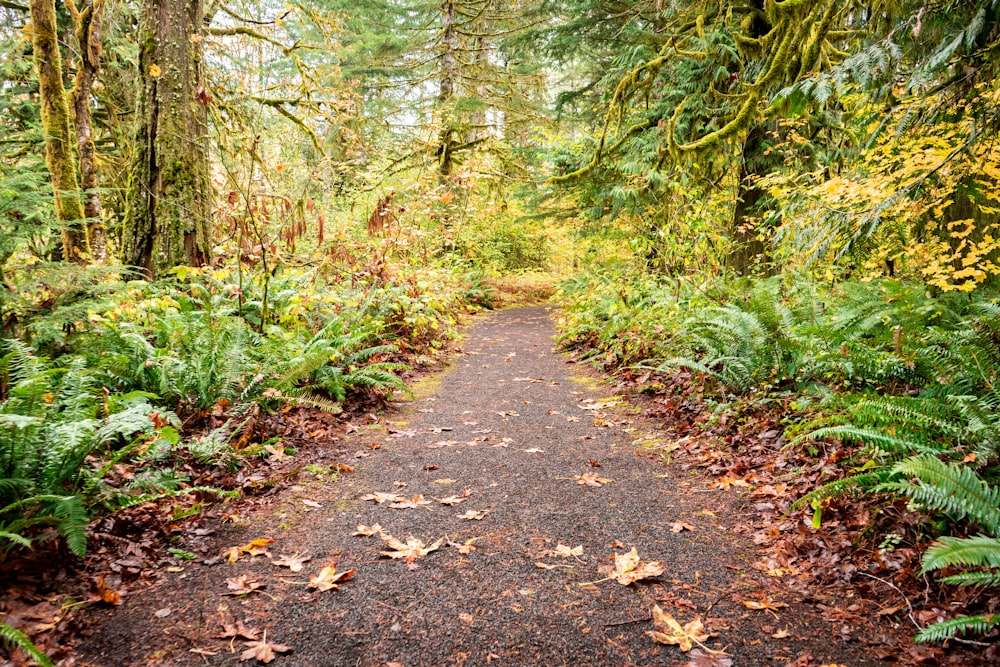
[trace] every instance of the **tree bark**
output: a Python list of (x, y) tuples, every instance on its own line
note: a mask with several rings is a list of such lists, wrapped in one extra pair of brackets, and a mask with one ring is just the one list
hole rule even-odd
[(62, 64), (59, 50), (54, 0), (30, 0), (30, 6), (32, 47), (38, 76), (42, 127), (44, 132), (46, 161), (52, 182), (56, 214), (61, 226), (64, 259), (82, 263), (86, 261), (88, 254), (86, 234), (83, 229), (85, 212), (80, 198), (70, 128), (70, 113), (62, 77)]
[(452, 172), (454, 163), (453, 152), (456, 141), (453, 115), (454, 111), (449, 107), (454, 94), (457, 62), (456, 57), (456, 0), (444, 0), (442, 7), (442, 42), (444, 50), (440, 59), (440, 77), (438, 101), (438, 107), (442, 116), (441, 121), (442, 125), (439, 138), (439, 180), (443, 184), (448, 180)]
[(759, 178), (769, 173), (772, 167), (771, 162), (764, 154), (765, 127), (753, 122), (747, 133), (742, 149), (736, 199), (733, 211), (731, 238), (732, 248), (727, 259), (727, 265), (741, 275), (746, 275), (760, 268), (766, 268), (769, 258), (766, 245), (761, 236), (763, 216), (769, 211), (770, 195), (756, 183)]
[(80, 60), (74, 82), (73, 103), (81, 186), (84, 192), (83, 199), (84, 212), (88, 220), (87, 235), (92, 259), (101, 263), (109, 259), (99, 191), (99, 182), (90, 103), (92, 90), (100, 68), (101, 43), (99, 35), (100, 25), (100, 14), (103, 8), (102, 0), (90, 0), (80, 12), (72, 0), (65, 1), (74, 20)]
[(155, 278), (180, 265), (201, 266), (211, 261), (211, 198), (207, 141), (207, 105), (211, 100), (202, 87), (201, 67), (203, 51), (200, 33), (204, 16), (204, 0), (143, 0), (140, 28), (140, 66), (143, 85), (139, 97), (137, 146), (133, 188), (130, 194), (123, 243), (123, 260), (142, 269), (148, 277)]

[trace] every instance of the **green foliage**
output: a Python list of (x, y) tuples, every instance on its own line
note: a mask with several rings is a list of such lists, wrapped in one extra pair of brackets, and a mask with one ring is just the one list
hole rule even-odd
[(26, 654), (32, 659), (36, 661), (40, 667), (53, 667), (53, 663), (49, 657), (35, 646), (27, 636), (21, 632), (5, 623), (0, 623), (0, 642), (9, 647), (17, 648)]

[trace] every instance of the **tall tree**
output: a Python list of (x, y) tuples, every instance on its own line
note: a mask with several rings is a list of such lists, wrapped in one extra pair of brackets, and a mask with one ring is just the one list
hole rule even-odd
[(45, 137), (46, 162), (50, 173), (55, 200), (55, 209), (62, 228), (62, 247), (64, 259), (83, 263), (88, 255), (86, 234), (83, 227), (85, 214), (80, 196), (73, 151), (73, 143), (70, 127), (71, 117), (63, 80), (62, 62), (59, 47), (54, 0), (31, 0), (30, 7), (32, 45), (38, 78), (42, 126)]
[(84, 192), (84, 212), (88, 220), (87, 232), (91, 256), (95, 261), (105, 261), (108, 255), (99, 190), (98, 168), (91, 109), (92, 90), (100, 69), (101, 44), (100, 37), (101, 14), (104, 7), (103, 0), (86, 0), (78, 7), (74, 0), (64, 0), (74, 22), (77, 45), (78, 60), (72, 96), (79, 162), (80, 182)]
[(212, 100), (204, 89), (202, 75), (204, 0), (143, 0), (140, 22), (140, 67), (143, 86), (139, 92), (137, 145), (132, 188), (123, 239), (123, 259), (154, 278), (179, 265), (203, 265), (209, 261), (211, 250), (211, 193), (207, 137), (207, 106)]

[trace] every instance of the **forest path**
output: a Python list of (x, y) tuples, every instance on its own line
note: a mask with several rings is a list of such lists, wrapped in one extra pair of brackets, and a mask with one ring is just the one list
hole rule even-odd
[[(303, 469), (297, 483), (246, 522), (219, 530), (218, 549), (269, 537), (272, 557), (307, 551), (313, 558), (296, 574), (259, 556), (211, 566), (193, 564), (163, 578), (148, 592), (132, 595), (123, 607), (98, 613), (104, 619), (84, 645), (85, 665), (235, 665), (246, 648), (244, 639), (217, 639), (225, 624), (239, 621), (292, 650), (275, 658), (276, 665), (654, 665), (689, 664), (693, 654), (652, 642), (650, 608), (655, 602), (684, 624), (706, 614), (705, 624), (715, 635), (706, 645), (727, 651), (728, 657), (701, 654), (696, 665), (781, 665), (812, 653), (796, 664), (874, 664), (858, 643), (836, 641), (827, 624), (797, 605), (777, 611), (747, 609), (741, 601), (766, 598), (773, 581), (750, 568), (731, 528), (739, 521), (736, 493), (694, 492), (700, 480), (631, 443), (660, 434), (629, 406), (611, 406), (593, 373), (554, 352), (549, 307), (530, 307), (489, 314), (469, 329), (454, 367), (418, 386), (416, 399), (384, 414), (377, 428), (359, 430), (337, 445), (357, 471), (333, 476)], [(643, 560), (662, 562), (664, 574), (625, 586), (613, 581), (582, 587), (580, 583), (604, 578), (597, 568), (634, 547)], [(383, 533), (405, 540), (410, 535), (428, 544), (445, 537), (439, 549), (414, 561), (415, 568), (379, 554), (388, 547), (380, 537), (353, 536), (357, 524), (380, 524)], [(357, 570), (339, 590), (319, 592), (303, 584), (334, 561), (339, 571)], [(431, 503), (400, 510), (362, 498), (376, 492), (422, 496)], [(243, 597), (227, 597), (227, 579), (242, 577), (267, 587)], [(567, 558), (544, 553), (559, 546), (582, 547), (582, 555)], [(577, 476), (591, 474), (611, 480), (599, 487), (578, 483)], [(465, 501), (450, 507), (436, 501), (467, 490)], [(458, 517), (468, 511), (488, 513), (476, 521)], [(476, 547), (467, 553), (447, 543)]]

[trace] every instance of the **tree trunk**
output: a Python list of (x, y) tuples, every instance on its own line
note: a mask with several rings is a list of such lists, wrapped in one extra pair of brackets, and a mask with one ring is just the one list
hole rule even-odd
[(449, 180), (453, 167), (453, 149), (455, 144), (454, 111), (450, 106), (454, 93), (457, 63), (456, 58), (456, 7), (455, 0), (444, 0), (442, 7), (442, 42), (444, 51), (440, 59), (440, 78), (438, 102), (442, 125), (439, 140), (439, 179), (442, 184)]
[(80, 60), (74, 83), (73, 102), (81, 185), (84, 192), (84, 211), (88, 220), (87, 233), (92, 259), (101, 263), (109, 259), (102, 213), (96, 157), (90, 104), (92, 88), (100, 68), (101, 41), (99, 36), (100, 22), (100, 13), (103, 8), (102, 0), (90, 0), (82, 11), (78, 11), (73, 0), (66, 1), (74, 20)]
[(143, 85), (139, 97), (137, 146), (133, 188), (130, 194), (123, 243), (123, 260), (143, 269), (147, 276), (155, 278), (180, 265), (200, 266), (209, 262), (211, 249), (211, 199), (207, 142), (207, 105), (210, 99), (202, 87), (201, 68), (203, 51), (200, 31), (204, 15), (204, 0), (143, 0), (140, 28), (140, 66)]
[(32, 45), (38, 77), (42, 127), (44, 132), (46, 161), (53, 187), (55, 208), (61, 229), (64, 259), (83, 263), (87, 258), (86, 236), (82, 228), (85, 216), (84, 208), (80, 200), (70, 128), (70, 113), (65, 89), (63, 85), (61, 56), (59, 52), (54, 0), (30, 0), (30, 9)]
[(770, 172), (773, 160), (764, 154), (765, 127), (754, 122), (746, 134), (740, 160), (740, 170), (732, 222), (731, 239), (732, 246), (726, 264), (740, 275), (746, 275), (760, 269), (766, 269), (770, 260), (765, 241), (761, 237), (763, 219), (770, 209), (771, 196), (757, 184), (759, 178)]

